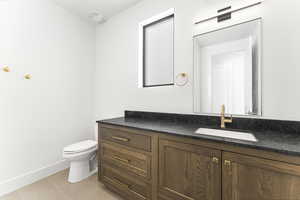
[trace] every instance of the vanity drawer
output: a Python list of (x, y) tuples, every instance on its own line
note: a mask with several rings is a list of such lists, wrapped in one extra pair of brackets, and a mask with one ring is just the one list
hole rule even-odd
[(111, 141), (120, 144), (146, 151), (151, 152), (151, 136), (148, 136), (131, 132), (127, 132), (116, 129), (113, 129), (101, 127), (100, 132), (101, 138), (104, 140)]
[(119, 171), (104, 164), (102, 169), (102, 173), (103, 175), (102, 180), (104, 184), (118, 193), (122, 196), (129, 200), (150, 200), (151, 198), (151, 186), (146, 183), (136, 180), (133, 179), (127, 175), (124, 174), (119, 172)]
[(118, 168), (123, 169), (149, 180), (150, 178), (151, 180), (151, 156), (145, 155), (141, 153), (136, 152), (120, 147), (120, 146), (108, 144), (104, 142), (104, 143), (101, 144), (101, 155), (103, 160), (110, 164), (117, 166)]

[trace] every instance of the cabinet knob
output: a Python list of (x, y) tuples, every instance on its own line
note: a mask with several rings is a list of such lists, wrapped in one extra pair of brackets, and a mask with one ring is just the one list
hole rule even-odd
[(224, 163), (224, 165), (229, 166), (231, 166), (231, 161), (227, 160), (225, 160)]
[(218, 164), (219, 163), (219, 159), (217, 157), (213, 157), (212, 160), (212, 162)]

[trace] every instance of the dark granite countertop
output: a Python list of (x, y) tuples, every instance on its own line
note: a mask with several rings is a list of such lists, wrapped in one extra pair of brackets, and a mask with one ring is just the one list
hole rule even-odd
[[(151, 131), (181, 136), (218, 142), (245, 147), (270, 151), (291, 155), (300, 156), (300, 145), (299, 122), (294, 122), (267, 120), (259, 121), (256, 119), (244, 119), (238, 118), (234, 119), (234, 123), (247, 124), (250, 128), (249, 124), (252, 125), (252, 130), (246, 129), (239, 129), (242, 127), (235, 128), (237, 127), (226, 129), (229, 130), (241, 130), (245, 132), (251, 132), (258, 140), (258, 142), (252, 142), (234, 139), (219, 137), (195, 134), (195, 131), (199, 128), (210, 128), (219, 129), (217, 123), (218, 117), (200, 117), (198, 123), (194, 120), (191, 121), (187, 120), (179, 120), (178, 117), (171, 120), (164, 117), (147, 117), (143, 116), (139, 117), (140, 113), (138, 115), (130, 113), (126, 113), (125, 117), (111, 119), (98, 121), (98, 123), (106, 124), (138, 129), (147, 131)], [(212, 118), (215, 124), (207, 123), (209, 118)], [(276, 128), (270, 126), (276, 124)], [(206, 119), (206, 124), (202, 121)], [(282, 127), (277, 125), (282, 123)], [(191, 118), (196, 117), (191, 115)], [(177, 116), (184, 117), (179, 115)]]

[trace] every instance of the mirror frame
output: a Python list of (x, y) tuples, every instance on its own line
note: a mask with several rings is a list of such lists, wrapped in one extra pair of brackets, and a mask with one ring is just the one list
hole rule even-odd
[[(196, 82), (200, 80), (197, 74), (198, 61), (198, 57), (197, 53), (199, 49), (197, 45), (195, 45), (195, 39), (200, 36), (203, 35), (215, 32), (220, 31), (250, 22), (257, 21), (259, 26), (258, 35), (258, 64), (257, 69), (258, 73), (257, 77), (258, 85), (257, 97), (258, 105), (258, 110), (256, 114), (254, 115), (250, 115), (232, 114), (233, 116), (242, 117), (262, 117), (263, 115), (263, 110), (262, 105), (263, 101), (262, 88), (262, 73), (263, 41), (262, 22), (262, 18), (261, 17), (250, 20), (224, 27), (216, 29), (196, 35), (193, 36), (193, 72), (194, 76), (193, 87), (193, 111), (195, 114), (204, 115), (213, 115), (211, 116), (219, 115), (219, 113), (205, 113), (200, 111), (199, 103), (200, 97), (200, 93), (195, 92), (197, 88)], [(232, 113), (227, 113), (230, 114)]]

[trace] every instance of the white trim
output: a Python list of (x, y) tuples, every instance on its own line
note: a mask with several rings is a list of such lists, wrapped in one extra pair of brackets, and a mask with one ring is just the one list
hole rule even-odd
[(264, 49), (263, 42), (263, 21), (261, 18), (259, 21), (259, 27), (258, 42), (259, 46), (258, 51), (258, 86), (257, 85), (258, 93), (258, 107), (257, 116), (263, 116), (263, 112), (262, 103), (263, 98), (262, 89), (263, 91), (262, 84), (262, 76), (263, 72), (262, 68), (263, 62), (262, 63), (263, 55), (263, 47)]
[(146, 26), (152, 23), (156, 22), (160, 20), (168, 17), (174, 14), (175, 14), (175, 9), (173, 8), (171, 8), (166, 11), (152, 17), (145, 20), (141, 22), (140, 23), (141, 26)]
[(0, 182), (0, 197), (4, 195), (12, 192), (21, 188), (25, 186), (33, 183), (44, 178), (63, 170), (69, 167), (69, 163), (65, 160), (62, 160), (54, 164), (40, 168), (41, 169), (34, 170), (25, 174), (15, 177), (3, 182)]
[(200, 48), (198, 42), (194, 42), (196, 41), (194, 38), (193, 43), (193, 58), (194, 56), (193, 63), (193, 75), (194, 79), (193, 88), (193, 112), (199, 114), (201, 114), (200, 109), (200, 87), (199, 81), (200, 83), (199, 77), (200, 71), (198, 65), (199, 67), (199, 55), (197, 54), (200, 50)]
[(138, 75), (138, 88), (143, 88), (144, 84), (143, 83), (143, 73), (144, 75), (143, 69), (144, 71), (143, 64), (144, 60), (143, 56), (144, 52), (143, 54), (144, 45), (143, 47), (144, 39), (144, 27), (150, 24), (160, 20), (166, 18), (175, 14), (175, 9), (173, 8), (171, 8), (166, 11), (154, 16), (139, 23), (139, 54)]

